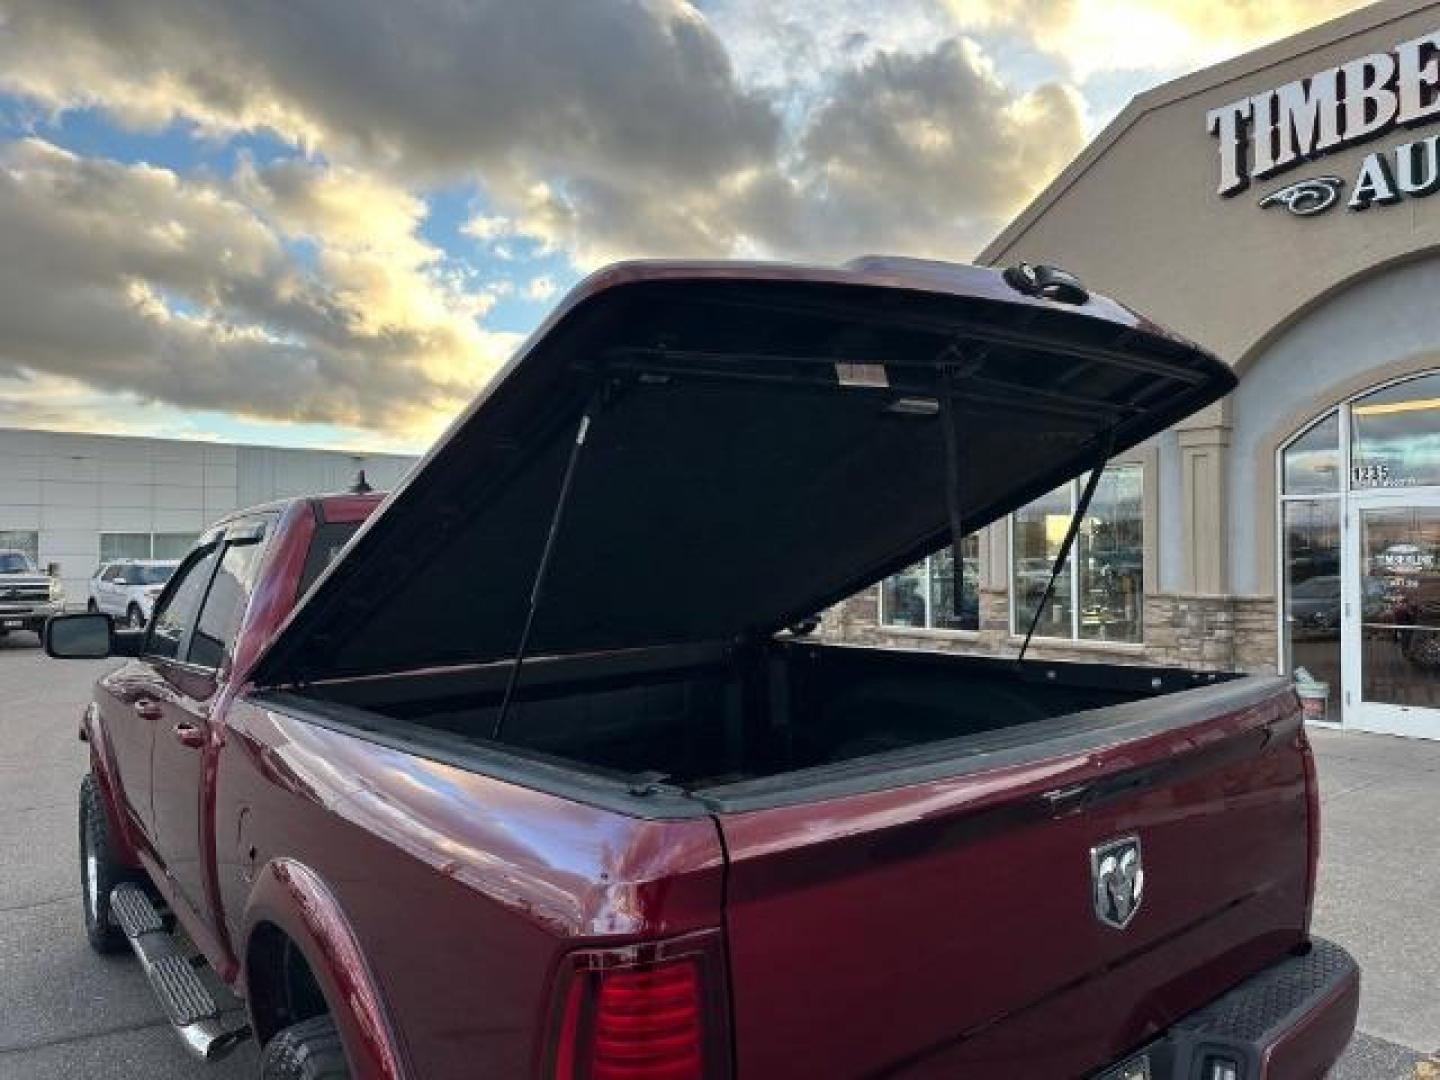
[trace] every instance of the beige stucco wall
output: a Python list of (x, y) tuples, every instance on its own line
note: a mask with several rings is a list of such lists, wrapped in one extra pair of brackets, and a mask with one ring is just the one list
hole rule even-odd
[[(1303, 34), (1149, 92), (1138, 99), (982, 254), (980, 261), (1005, 266), (1021, 261), (1058, 264), (1077, 273), (1085, 283), (1208, 347), (1236, 368), (1242, 383), (1236, 394), (1147, 444), (1145, 631), (1144, 646), (1099, 647), (1114, 659), (1256, 669), (1277, 661), (1275, 453), (1302, 424), (1350, 395), (1395, 376), (1440, 367), (1440, 194), (1358, 212), (1346, 208), (1362, 161), (1370, 154), (1440, 133), (1440, 116), (1414, 129), (1400, 128), (1254, 183), (1230, 199), (1219, 196), (1219, 144), (1206, 125), (1209, 111), (1440, 30), (1440, 3), (1384, 1)], [(981, 628), (978, 634), (900, 631), (878, 625), (874, 595), (863, 595), (828, 617), (825, 632), (845, 640), (998, 653), (1012, 652), (1004, 529), (988, 529), (982, 556)], [(1306, 218), (1258, 205), (1263, 196), (1299, 180), (1325, 174), (1344, 178), (1343, 199), (1325, 213)], [(1096, 650), (1042, 643), (1036, 655), (1075, 658)]]
[[(1005, 265), (1020, 261), (1056, 263), (1074, 271), (1092, 288), (1105, 292), (1208, 347), (1237, 368), (1241, 378), (1314, 314), (1389, 270), (1433, 257), (1440, 248), (1440, 194), (1354, 212), (1346, 206), (1365, 156), (1440, 133), (1440, 116), (1413, 129), (1400, 128), (1261, 180), (1228, 199), (1219, 195), (1219, 145), (1206, 120), (1211, 110), (1440, 30), (1440, 2), (1403, 3), (1386, 0), (1311, 31), (1141, 95), (982, 255), (982, 261)], [(1180, 424), (1176, 490), (1164, 494), (1175, 506), (1163, 515), (1179, 530), (1161, 544), (1170, 561), (1160, 570), (1168, 588), (1189, 593), (1274, 597), (1273, 524), (1266, 520), (1259, 529), (1234, 528), (1234, 514), (1273, 515), (1275, 446), (1306, 417), (1278, 414), (1267, 422), (1266, 440), (1233, 430), (1234, 397)], [(1278, 206), (1260, 208), (1262, 197), (1297, 180), (1323, 175), (1339, 176), (1346, 184), (1338, 205), (1312, 217), (1296, 217)], [(1397, 367), (1413, 366), (1414, 349), (1403, 356), (1368, 356), (1334, 386), (1312, 386), (1315, 406), (1379, 381)]]
[(1347, 198), (1362, 159), (1372, 151), (1440, 132), (1440, 121), (1407, 133), (1403, 128), (1280, 174), (1230, 198), (1219, 197), (1217, 140), (1206, 131), (1208, 111), (1369, 53), (1389, 51), (1400, 43), (1440, 29), (1440, 4), (1385, 1), (1322, 27), (1140, 96), (1075, 163), (982, 254), (981, 261), (1004, 265), (1018, 261), (1053, 262), (1075, 271), (1090, 287), (1112, 295), (1240, 366), (1289, 320), (1357, 276), (1440, 245), (1440, 195), (1353, 213), (1342, 204), (1314, 218), (1296, 218), (1278, 207), (1259, 209), (1261, 196), (1300, 178), (1332, 173), (1345, 179)]

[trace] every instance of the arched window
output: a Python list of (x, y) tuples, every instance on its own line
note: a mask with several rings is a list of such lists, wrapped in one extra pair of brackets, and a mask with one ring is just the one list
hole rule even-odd
[(1422, 486), (1440, 486), (1440, 372), (1391, 385), (1358, 398), (1350, 406), (1351, 485), (1355, 491)]
[(1440, 376), (1438, 372), (1403, 379), (1360, 394), (1318, 418), (1281, 448), (1279, 463), (1280, 644), (1283, 669), (1324, 694), (1324, 711), (1330, 720), (1344, 720), (1369, 729), (1440, 737), (1440, 546)]
[(1343, 590), (1342, 565), (1342, 466), (1340, 409), (1319, 419), (1282, 449), (1280, 526), (1282, 662), (1285, 670), (1330, 690), (1326, 708), (1338, 721), (1342, 702), (1342, 632)]

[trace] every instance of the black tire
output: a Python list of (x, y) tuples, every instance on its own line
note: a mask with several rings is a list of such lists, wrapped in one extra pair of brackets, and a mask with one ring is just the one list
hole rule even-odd
[(143, 613), (138, 605), (133, 603), (129, 605), (126, 614), (126, 621), (125, 625), (130, 629), (137, 630), (144, 629), (145, 625), (145, 619)]
[(87, 612), (93, 614), (98, 612), (98, 606), (96, 601), (92, 598), (87, 601)]
[(93, 775), (87, 774), (82, 782), (79, 799), (79, 835), (82, 908), (87, 939), (94, 950), (102, 954), (112, 954), (128, 948), (123, 932), (116, 923), (110, 911), (110, 891), (119, 883), (136, 879), (135, 871), (118, 863), (114, 856), (109, 833), (109, 825), (98, 787)]
[(261, 1058), (259, 1073), (261, 1080), (349, 1080), (351, 1075), (337, 1028), (329, 1015), (321, 1015), (283, 1029), (267, 1044)]

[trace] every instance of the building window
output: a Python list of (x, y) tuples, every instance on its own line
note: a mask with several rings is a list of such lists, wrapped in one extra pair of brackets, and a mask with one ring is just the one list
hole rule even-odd
[(1280, 519), (1283, 603), (1283, 666), (1288, 671), (1304, 670), (1313, 682), (1331, 688), (1330, 700), (1339, 720), (1342, 676), (1342, 615), (1343, 593), (1341, 527), (1342, 464), (1341, 413), (1337, 409), (1317, 421), (1285, 447), (1281, 456), (1281, 496)]
[(1351, 452), (1351, 488), (1355, 491), (1440, 485), (1440, 373), (1413, 379), (1368, 394), (1354, 402), (1351, 408), (1350, 434)]
[(99, 559), (102, 564), (122, 560), (150, 558), (151, 538), (149, 533), (101, 533), (99, 539)]
[[(1304, 700), (1318, 702), (1313, 712), (1332, 721), (1387, 724), (1385, 709), (1397, 713), (1417, 705), (1435, 709), (1432, 653), (1440, 657), (1440, 636), (1427, 598), (1440, 574), (1440, 515), (1435, 494), (1440, 487), (1440, 372), (1407, 378), (1361, 394), (1331, 410), (1281, 448), (1279, 462), (1280, 668), (1297, 679)], [(1347, 552), (1341, 534), (1352, 528), (1356, 539)]]
[(975, 533), (964, 537), (961, 544), (962, 565), (959, 577), (959, 603), (957, 608), (953, 550), (948, 548), (885, 580), (881, 586), (880, 623), (890, 627), (977, 631), (979, 624), (978, 585), (979, 581), (979, 538)]
[(166, 560), (181, 560), (195, 547), (198, 540), (198, 533), (158, 533), (153, 535), (152, 558)]
[(1284, 451), (1282, 489), (1286, 496), (1338, 495), (1340, 488), (1340, 456), (1339, 413), (1334, 411), (1297, 437)]
[[(1104, 470), (1068, 561), (1057, 576), (1054, 588), (1034, 632), (1037, 638), (1125, 643), (1140, 643), (1143, 639), (1144, 524), (1143, 467), (1137, 464), (1113, 465)], [(1057, 488), (1011, 516), (1012, 633), (1027, 633), (1083, 490), (1084, 477)]]
[(193, 533), (100, 533), (99, 562), (104, 563), (121, 560), (139, 559), (180, 560), (196, 545), (198, 535)]
[(0, 550), (17, 550), (25, 553), (34, 565), (39, 566), (38, 537), (38, 532), (23, 530), (0, 530)]

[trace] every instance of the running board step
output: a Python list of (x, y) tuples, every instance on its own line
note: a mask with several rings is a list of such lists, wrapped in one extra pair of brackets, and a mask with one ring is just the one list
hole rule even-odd
[(193, 1054), (207, 1061), (217, 1060), (250, 1034), (247, 1026), (229, 1021), (190, 961), (179, 949), (149, 895), (135, 883), (121, 883), (110, 894), (110, 910), (140, 961), (153, 990), (182, 1041)]

